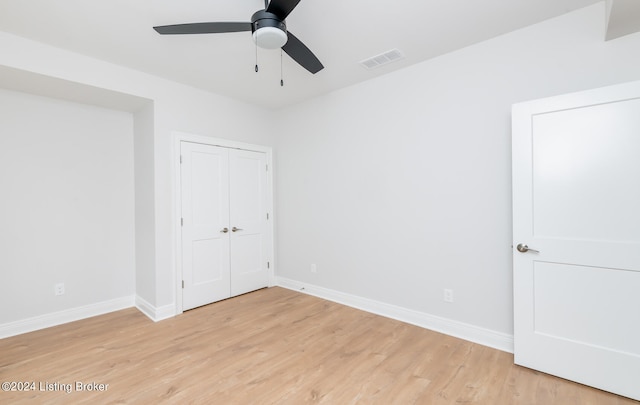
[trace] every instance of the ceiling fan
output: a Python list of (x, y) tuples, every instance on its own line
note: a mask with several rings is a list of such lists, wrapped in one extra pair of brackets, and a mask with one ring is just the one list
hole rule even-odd
[(265, 0), (265, 9), (256, 11), (251, 18), (251, 22), (209, 22), (178, 24), (152, 27), (161, 35), (226, 33), (233, 32), (251, 31), (255, 42), (257, 46), (268, 49), (275, 49), (280, 48), (299, 64), (313, 74), (325, 68), (315, 55), (296, 37), (286, 29), (285, 19), (298, 4), (301, 0)]

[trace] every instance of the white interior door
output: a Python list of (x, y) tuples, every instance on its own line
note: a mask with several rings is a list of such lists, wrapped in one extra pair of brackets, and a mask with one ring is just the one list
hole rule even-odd
[(182, 293), (182, 309), (185, 310), (269, 286), (268, 250), (268, 208), (267, 155), (263, 152), (250, 151), (182, 141), (180, 145), (181, 155), (181, 247), (183, 288)]
[(640, 401), (640, 81), (629, 84), (520, 104), (513, 108), (513, 166), (515, 363), (632, 398)]
[(239, 150), (230, 150), (230, 211), (231, 247), (231, 293), (234, 296), (268, 286), (269, 277), (266, 254), (267, 210), (267, 166), (265, 153)]
[(192, 308), (230, 297), (229, 214), (229, 193), (228, 150), (213, 146), (187, 142), (181, 142), (181, 170), (182, 250), (183, 294), (183, 311)]

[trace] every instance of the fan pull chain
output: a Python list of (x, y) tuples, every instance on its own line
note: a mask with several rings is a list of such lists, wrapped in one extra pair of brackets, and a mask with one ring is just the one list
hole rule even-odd
[(283, 75), (283, 52), (281, 48), (281, 77), (280, 84), (282, 88), (284, 86)]
[(256, 56), (255, 72), (258, 73), (259, 69), (258, 64), (258, 46), (256, 41), (256, 52), (255, 56)]

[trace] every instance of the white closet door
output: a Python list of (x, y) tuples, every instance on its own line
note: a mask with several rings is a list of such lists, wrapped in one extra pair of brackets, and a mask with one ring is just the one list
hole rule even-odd
[(640, 400), (640, 222), (640, 82), (514, 105), (513, 167), (515, 363)]
[(228, 150), (214, 146), (185, 142), (181, 142), (182, 163), (181, 168), (182, 244), (183, 296), (183, 311), (199, 306), (230, 297), (230, 271), (229, 242), (230, 238), (229, 223), (229, 193)]
[(231, 295), (234, 296), (268, 286), (268, 273), (266, 253), (267, 211), (267, 166), (265, 153), (239, 150), (230, 150), (229, 161), (230, 173), (230, 215), (231, 237)]

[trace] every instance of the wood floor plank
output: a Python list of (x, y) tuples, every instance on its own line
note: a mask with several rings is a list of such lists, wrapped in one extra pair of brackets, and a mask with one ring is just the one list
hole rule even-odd
[[(26, 392), (0, 392), (0, 403), (23, 404), (325, 404), (470, 404), (619, 405), (640, 404), (635, 401), (514, 365), (510, 354), (282, 288), (270, 288), (195, 309), (156, 324), (133, 308), (18, 336), (0, 340), (0, 381), (35, 381), (37, 390)], [(76, 382), (109, 384), (105, 391), (76, 391)], [(73, 385), (67, 394), (67, 384)]]

